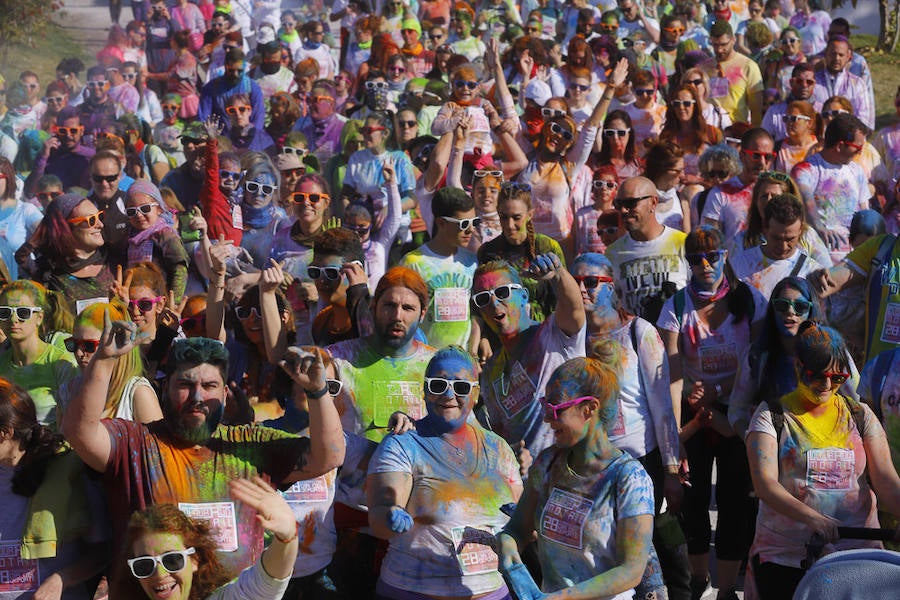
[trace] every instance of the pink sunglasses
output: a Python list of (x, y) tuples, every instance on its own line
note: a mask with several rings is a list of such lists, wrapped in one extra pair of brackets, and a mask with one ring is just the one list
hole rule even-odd
[(558, 404), (554, 405), (547, 402), (546, 398), (542, 400), (545, 408), (545, 415), (553, 414), (551, 419), (555, 421), (559, 419), (559, 413), (568, 408), (593, 399), (593, 396), (583, 396)]

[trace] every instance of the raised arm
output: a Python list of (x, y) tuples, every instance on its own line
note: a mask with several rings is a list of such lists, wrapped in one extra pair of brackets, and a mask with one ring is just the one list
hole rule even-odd
[(261, 271), (259, 278), (261, 316), (263, 337), (267, 361), (272, 364), (278, 364), (284, 354), (287, 347), (286, 328), (286, 318), (278, 309), (276, 293), (278, 289), (285, 281), (281, 264), (270, 258), (270, 265)]
[(109, 391), (110, 380), (119, 356), (126, 354), (139, 344), (143, 336), (134, 323), (122, 321), (112, 322), (107, 311), (104, 318), (104, 327), (98, 348), (85, 370), (82, 386), (75, 395), (64, 416), (61, 429), (62, 433), (86, 465), (99, 472), (105, 472), (111, 453), (112, 447), (109, 433), (101, 421), (103, 411)]
[(447, 175), (446, 186), (463, 189), (461, 178), (467, 135), (471, 120), (468, 114), (463, 113), (460, 117), (452, 133), (453, 139)]
[(224, 343), (227, 339), (225, 327), (226, 262), (231, 252), (230, 241), (226, 242), (224, 235), (219, 235), (218, 244), (210, 247), (208, 253), (210, 273), (210, 283), (207, 294), (206, 327), (206, 334), (208, 338), (218, 340)]
[(563, 265), (561, 260), (553, 253), (549, 253), (537, 256), (532, 262), (531, 275), (536, 279), (550, 281), (557, 299), (556, 324), (568, 337), (576, 334), (584, 327), (586, 320), (582, 297), (578, 284), (572, 276)]
[(402, 213), (402, 204), (398, 182), (394, 165), (394, 157), (389, 154), (385, 157), (382, 167), (382, 174), (384, 179), (388, 204), (384, 222), (377, 232), (373, 232), (373, 242), (381, 245), (385, 250), (386, 256), (400, 228)]

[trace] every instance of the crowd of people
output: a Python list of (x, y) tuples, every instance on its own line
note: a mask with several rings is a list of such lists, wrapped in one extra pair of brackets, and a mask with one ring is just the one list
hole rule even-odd
[(788, 599), (802, 586), (813, 539), (826, 551), (882, 547), (880, 542), (842, 538), (839, 527), (895, 527), (900, 514), (900, 333), (900, 85), (894, 121), (878, 131), (871, 70), (850, 42), (850, 23), (830, 16), (817, 0), (403, 0), (312, 0), (292, 8), (280, 0), (132, 0), (133, 19), (123, 25), (121, 0), (111, 0), (109, 39), (91, 65), (63, 56), (49, 83), (24, 65), (0, 84), (0, 599), (203, 598), (342, 600), (671, 598)]

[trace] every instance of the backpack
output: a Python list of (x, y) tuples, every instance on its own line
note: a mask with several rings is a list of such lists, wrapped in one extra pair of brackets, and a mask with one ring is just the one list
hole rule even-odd
[(883, 423), (883, 418), (882, 401), (888, 370), (894, 357), (894, 350), (887, 350), (878, 354), (873, 365), (873, 376), (879, 378), (872, 382), (876, 385), (870, 389), (871, 397), (871, 404), (874, 412), (879, 421)]
[(871, 262), (867, 284), (867, 298), (866, 302), (867, 320), (866, 351), (867, 358), (871, 354), (879, 312), (877, 308), (881, 300), (881, 277), (876, 277), (876, 272), (889, 266), (894, 247), (898, 239), (897, 235), (887, 234), (882, 240), (876, 253)]

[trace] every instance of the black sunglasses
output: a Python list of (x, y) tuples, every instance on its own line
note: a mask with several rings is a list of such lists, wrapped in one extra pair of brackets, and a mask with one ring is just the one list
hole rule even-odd
[(704, 252), (686, 255), (686, 260), (690, 266), (701, 266), (704, 260), (711, 265), (717, 264), (725, 255), (725, 250), (716, 250), (714, 251)]

